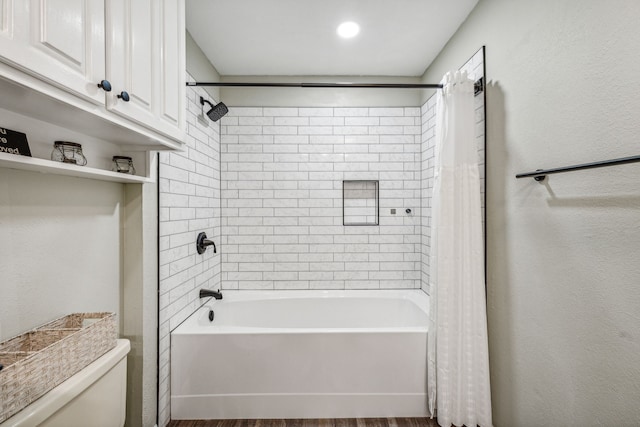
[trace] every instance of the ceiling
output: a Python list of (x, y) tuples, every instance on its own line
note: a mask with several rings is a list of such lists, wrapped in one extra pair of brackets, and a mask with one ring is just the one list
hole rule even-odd
[[(187, 28), (193, 38), (221, 75), (360, 76), (421, 76), (472, 10), (478, 0), (206, 0), (186, 0)], [(336, 35), (336, 26), (345, 21), (354, 21), (360, 24), (360, 34), (353, 39), (342, 39)]]

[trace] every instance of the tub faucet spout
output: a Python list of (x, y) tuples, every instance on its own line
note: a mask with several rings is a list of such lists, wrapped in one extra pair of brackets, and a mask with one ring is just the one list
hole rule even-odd
[(213, 297), (217, 300), (219, 300), (223, 298), (222, 294), (220, 291), (216, 291), (205, 289), (200, 289), (199, 294), (199, 298), (212, 297)]

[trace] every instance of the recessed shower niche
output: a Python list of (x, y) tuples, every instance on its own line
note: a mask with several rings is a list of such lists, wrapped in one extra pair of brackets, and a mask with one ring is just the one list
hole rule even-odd
[(343, 181), (343, 225), (348, 226), (364, 226), (379, 225), (379, 182), (371, 180), (360, 180), (356, 181)]

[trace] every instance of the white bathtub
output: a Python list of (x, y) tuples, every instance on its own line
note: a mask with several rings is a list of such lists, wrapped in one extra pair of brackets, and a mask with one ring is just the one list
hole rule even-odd
[[(223, 291), (223, 300), (212, 299), (171, 333), (171, 419), (324, 418), (373, 417), (426, 417), (426, 360), (428, 296), (419, 290), (379, 291)], [(214, 310), (214, 320), (209, 322), (209, 310)]]

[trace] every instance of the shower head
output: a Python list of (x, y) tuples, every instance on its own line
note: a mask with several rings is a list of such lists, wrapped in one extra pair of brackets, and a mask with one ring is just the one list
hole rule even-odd
[(200, 102), (203, 107), (205, 103), (210, 104), (211, 108), (206, 114), (211, 120), (215, 122), (228, 113), (228, 109), (226, 105), (222, 102), (215, 105), (210, 102), (202, 97), (200, 97)]
[(220, 102), (214, 106), (212, 104), (212, 108), (206, 113), (209, 118), (213, 121), (215, 122), (219, 120), (221, 118), (228, 113), (228, 109), (226, 105), (224, 103)]

